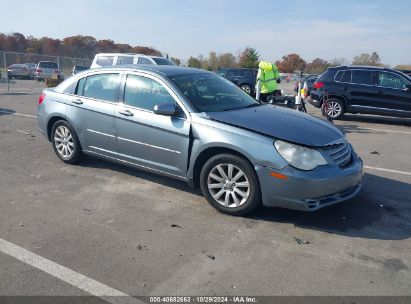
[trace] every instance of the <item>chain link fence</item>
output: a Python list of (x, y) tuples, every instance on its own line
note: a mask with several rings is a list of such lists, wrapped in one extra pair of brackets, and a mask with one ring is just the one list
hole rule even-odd
[[(61, 72), (63, 78), (67, 78), (71, 76), (73, 67), (77, 65), (85, 66), (89, 67), (92, 63), (92, 59), (86, 58), (77, 58), (57, 56), (42, 55), (29, 53), (6, 52), (0, 51), (0, 92), (22, 90), (29, 88), (34, 89), (41, 89), (45, 87), (44, 83), (37, 82), (33, 76), (30, 80), (12, 79), (8, 79), (7, 74), (7, 67), (13, 64), (33, 63), (37, 65), (38, 61), (49, 61), (57, 63)], [(34, 70), (32, 74), (34, 77)]]

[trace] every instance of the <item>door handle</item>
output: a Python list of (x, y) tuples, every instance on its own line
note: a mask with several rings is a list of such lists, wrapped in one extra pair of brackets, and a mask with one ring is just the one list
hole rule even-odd
[(118, 113), (125, 116), (132, 116), (134, 115), (131, 111), (127, 110), (119, 110)]
[(82, 100), (78, 99), (72, 99), (71, 102), (77, 104), (83, 104)]

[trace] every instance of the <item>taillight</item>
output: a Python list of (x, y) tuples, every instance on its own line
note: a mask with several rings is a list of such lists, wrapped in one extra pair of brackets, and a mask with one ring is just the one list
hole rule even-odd
[(42, 93), (39, 98), (38, 100), (38, 104), (41, 105), (44, 100), (46, 96), (45, 93)]
[(40, 73), (44, 71), (43, 70), (38, 68), (37, 67), (36, 72)]
[(314, 82), (313, 86), (315, 89), (319, 89), (323, 87), (324, 87), (324, 82), (321, 82), (317, 81), (315, 82)]
[(59, 74), (61, 72), (58, 70), (56, 70), (53, 72)]

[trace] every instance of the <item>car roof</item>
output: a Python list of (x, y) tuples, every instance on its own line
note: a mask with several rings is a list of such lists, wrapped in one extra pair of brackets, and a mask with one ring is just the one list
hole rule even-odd
[(141, 64), (131, 64), (129, 65), (113, 66), (109, 66), (98, 68), (92, 69), (96, 71), (101, 70), (111, 70), (109, 69), (117, 70), (121, 69), (122, 70), (139, 71), (144, 70), (153, 72), (167, 77), (172, 76), (191, 74), (205, 73), (214, 74), (214, 73), (205, 70), (194, 68), (185, 67), (168, 65), (163, 65)]

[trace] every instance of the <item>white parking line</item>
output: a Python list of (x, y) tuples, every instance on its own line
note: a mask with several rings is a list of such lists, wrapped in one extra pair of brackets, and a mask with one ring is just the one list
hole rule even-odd
[(101, 298), (106, 301), (113, 304), (139, 304), (144, 303), (137, 299), (110, 287), (56, 263), (40, 256), (34, 253), (0, 238), (0, 251), (25, 263), (70, 284), (75, 287), (97, 297)]
[(375, 128), (361, 127), (363, 129), (378, 131), (389, 132), (396, 133), (411, 134), (411, 132), (407, 131), (392, 130), (384, 129)]
[(37, 118), (37, 116), (33, 115), (25, 114), (14, 112), (4, 110), (0, 110), (0, 113), (3, 113), (11, 115), (23, 116), (24, 117)]
[(402, 171), (389, 169), (382, 168), (369, 166), (364, 166), (365, 169), (380, 171), (388, 172), (393, 173), (401, 174), (406, 175), (410, 175), (411, 177), (411, 172)]

